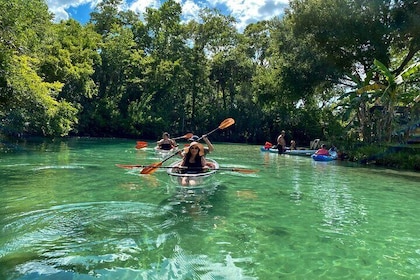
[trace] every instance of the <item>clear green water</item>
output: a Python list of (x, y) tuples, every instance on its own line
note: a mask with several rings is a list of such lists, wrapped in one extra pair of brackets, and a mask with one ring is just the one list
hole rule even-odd
[(30, 143), (18, 146), (13, 152), (1, 153), (0, 161), (0, 279), (265, 279), (420, 279), (420, 177), (418, 173), (405, 173), (360, 167), (339, 162), (315, 162), (307, 157), (280, 155), (259, 152), (259, 146), (216, 144), (216, 151), (210, 155), (223, 167), (239, 167), (260, 170), (253, 174), (224, 171), (216, 173), (214, 188), (189, 193), (176, 190), (163, 168), (151, 176), (140, 176), (138, 172), (117, 168), (115, 163), (148, 164), (159, 161), (151, 149), (139, 152), (134, 149), (135, 141), (120, 139), (71, 139), (66, 141)]

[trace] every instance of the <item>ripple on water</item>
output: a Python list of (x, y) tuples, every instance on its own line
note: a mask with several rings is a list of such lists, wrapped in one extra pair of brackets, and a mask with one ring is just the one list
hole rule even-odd
[[(2, 238), (6, 241), (0, 251), (0, 257), (3, 262), (13, 261), (24, 262), (20, 267), (24, 274), (30, 268), (39, 273), (45, 273), (45, 266), (64, 267), (83, 271), (92, 266), (110, 262), (138, 264), (137, 253), (144, 251), (152, 252), (166, 243), (171, 247), (178, 243), (175, 233), (171, 233), (170, 228), (172, 226), (170, 209), (142, 203), (120, 202), (102, 202), (62, 205), (9, 217), (2, 230)], [(90, 252), (100, 252), (92, 256)]]
[(177, 219), (170, 206), (159, 206), (151, 204), (128, 202), (98, 202), (62, 205), (8, 217), (2, 230), (2, 241), (5, 241), (0, 249), (0, 259), (3, 266), (13, 268), (13, 271), (0, 271), (0, 276), (7, 275), (6, 279), (50, 278), (58, 279), (71, 278), (76, 275), (90, 277), (103, 277), (107, 279), (178, 279), (182, 278), (213, 279), (218, 277), (222, 279), (252, 279), (244, 275), (241, 267), (236, 265), (245, 261), (233, 259), (226, 252), (226, 259), (221, 262), (209, 259), (206, 255), (192, 254), (181, 247), (182, 242), (175, 225)]

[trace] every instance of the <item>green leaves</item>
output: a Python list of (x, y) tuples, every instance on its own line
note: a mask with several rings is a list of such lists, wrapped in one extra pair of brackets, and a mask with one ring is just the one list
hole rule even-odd
[(407, 81), (411, 79), (414, 79), (419, 78), (420, 74), (420, 62), (417, 62), (407, 67), (400, 75), (401, 78), (397, 77), (396, 80), (398, 84), (400, 84), (405, 81)]
[(35, 71), (38, 61), (27, 56), (14, 56), (10, 69), (10, 75), (7, 77), (8, 85), (13, 93), (11, 98), (8, 104), (9, 110), (14, 110), (19, 112), (20, 117), (10, 120), (13, 125), (21, 128), (22, 131), (50, 136), (56, 135), (61, 136), (67, 135), (73, 128), (77, 121), (76, 116), (77, 110), (68, 103), (64, 101), (58, 101), (55, 99), (64, 84), (57, 82), (50, 83), (42, 81)]

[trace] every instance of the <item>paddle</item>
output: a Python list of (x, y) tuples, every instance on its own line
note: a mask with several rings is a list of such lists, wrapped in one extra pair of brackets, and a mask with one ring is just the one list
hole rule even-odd
[[(248, 169), (242, 168), (224, 167), (218, 167), (220, 168), (212, 169), (213, 170), (225, 170), (229, 171), (242, 173), (247, 174), (249, 174), (258, 172), (258, 170)], [(128, 169), (139, 168), (149, 167), (146, 165), (132, 165), (116, 164), (117, 167)], [(154, 168), (163, 168), (167, 169), (168, 168), (173, 168), (169, 166), (158, 166)]]
[(181, 138), (187, 139), (191, 138), (193, 135), (193, 133), (188, 133), (184, 135), (179, 137), (171, 138), (174, 140), (183, 139)]
[[(155, 172), (163, 163), (176, 155), (182, 151), (177, 151), (177, 152), (166, 158), (160, 162), (156, 163), (155, 163), (144, 168), (140, 173), (141, 174), (151, 174)], [(224, 129), (234, 124), (235, 122), (233, 118), (228, 118), (221, 122), (220, 124), (217, 128), (206, 134), (207, 135), (209, 135), (214, 132), (220, 129)], [(197, 142), (203, 138), (203, 136), (202, 136), (196, 140)]]
[[(135, 148), (138, 149), (140, 149), (144, 148), (148, 146), (148, 143), (144, 141), (137, 141), (136, 144)], [(171, 138), (174, 140), (183, 139), (181, 138), (187, 139), (192, 137), (193, 135), (193, 133), (188, 133), (184, 135), (179, 137)]]
[(137, 141), (136, 144), (135, 148), (137, 149), (141, 149), (147, 147), (148, 143), (143, 141)]

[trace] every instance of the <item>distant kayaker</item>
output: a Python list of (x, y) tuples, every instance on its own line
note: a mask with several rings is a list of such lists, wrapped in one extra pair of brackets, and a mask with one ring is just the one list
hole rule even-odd
[(330, 155), (330, 154), (328, 150), (326, 149), (326, 145), (324, 144), (322, 144), (320, 149), (319, 149), (314, 153), (317, 155), (331, 156)]
[(159, 149), (164, 150), (170, 150), (175, 147), (177, 146), (176, 141), (170, 138), (170, 134), (168, 132), (164, 132), (162, 135), (162, 139), (158, 141), (157, 140), (157, 145)]

